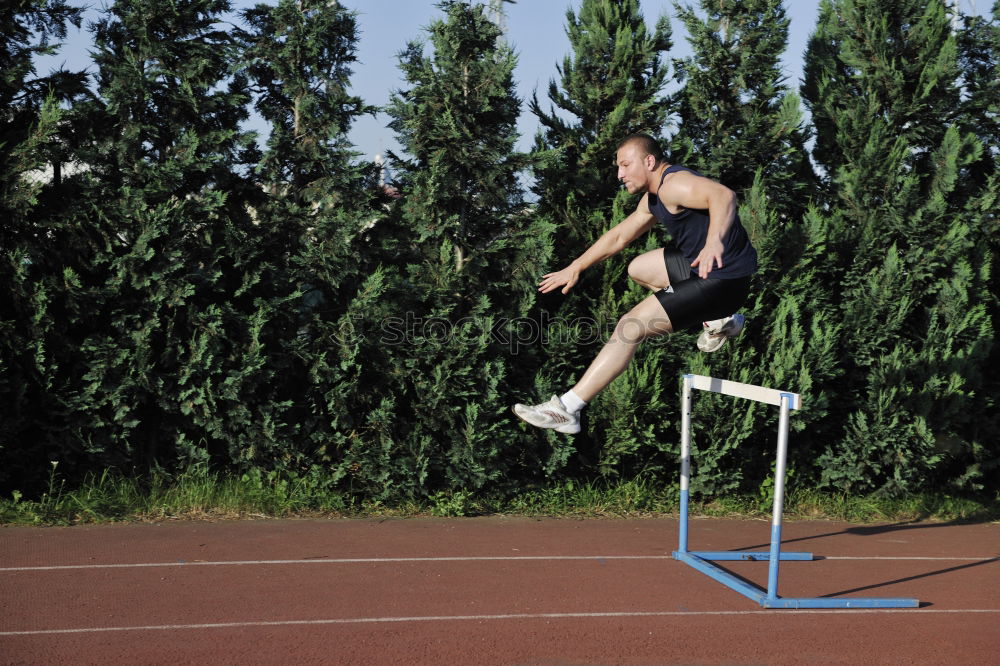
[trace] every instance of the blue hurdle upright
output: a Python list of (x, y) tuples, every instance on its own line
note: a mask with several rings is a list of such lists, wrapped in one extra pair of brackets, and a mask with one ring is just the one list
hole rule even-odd
[[(800, 396), (795, 393), (686, 373), (683, 378), (682, 406), (681, 467), (679, 545), (678, 550), (673, 553), (673, 558), (685, 563), (767, 608), (916, 608), (919, 604), (918, 599), (898, 598), (791, 598), (778, 596), (779, 560), (813, 560), (812, 552), (781, 552), (781, 533), (788, 433), (789, 410), (801, 408)], [(716, 552), (688, 550), (688, 504), (689, 498), (691, 409), (693, 388), (752, 400), (780, 407), (770, 551), (730, 551)], [(752, 561), (769, 560), (767, 591), (758, 587), (713, 564), (712, 561)]]

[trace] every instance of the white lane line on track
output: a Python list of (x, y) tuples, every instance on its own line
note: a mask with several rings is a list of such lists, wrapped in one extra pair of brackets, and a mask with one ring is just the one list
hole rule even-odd
[[(480, 556), (372, 558), (326, 558), (230, 561), (188, 561), (141, 563), (60, 565), (9, 567), (0, 567), (0, 572), (23, 572), (92, 569), (118, 569), (172, 567), (273, 565), (312, 564), (370, 564), (393, 563), (442, 562), (508, 561), (553, 561), (574, 560), (595, 561), (618, 560), (673, 560), (671, 555), (611, 555), (607, 556), (593, 555), (591, 556)], [(1000, 556), (988, 557), (895, 557), (873, 556), (825, 556), (817, 555), (817, 560), (881, 560), (904, 561), (972, 561), (981, 562), (1000, 561)]]
[(934, 614), (1000, 614), (1000, 609), (859, 609), (786, 609), (731, 611), (667, 611), (635, 612), (593, 612), (473, 615), (348, 618), (310, 620), (256, 621), (217, 623), (160, 625), (7, 631), (0, 632), (0, 637), (15, 636), (92, 633), (134, 631), (159, 631), (261, 627), (335, 625), (421, 622), (474, 621), (558, 619), (619, 618), (635, 618), (692, 616), (734, 616), (824, 614), (912, 613), (917, 615)]
[(145, 563), (115, 564), (57, 565), (47, 566), (11, 567), (0, 568), (0, 572), (11, 571), (36, 571), (74, 569), (128, 568), (202, 566), (271, 565), (306, 564), (345, 564), (429, 562), (500, 561), (593, 560), (669, 560), (673, 558), (669, 555), (620, 555), (616, 556), (476, 556), (430, 557), (362, 558), (331, 558), (319, 557), (303, 559), (229, 561), (188, 561)]

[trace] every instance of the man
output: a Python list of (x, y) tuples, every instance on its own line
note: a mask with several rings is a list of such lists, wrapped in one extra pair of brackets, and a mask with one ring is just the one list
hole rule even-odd
[(627, 269), (632, 280), (654, 292), (620, 319), (611, 337), (574, 387), (564, 395), (535, 406), (514, 405), (515, 414), (532, 425), (572, 434), (580, 431), (580, 411), (627, 366), (642, 340), (676, 331), (704, 322), (697, 346), (707, 352), (715, 351), (744, 328), (744, 317), (737, 312), (749, 294), (750, 279), (757, 266), (757, 255), (738, 217), (735, 195), (730, 189), (683, 166), (667, 164), (657, 141), (645, 134), (633, 134), (621, 142), (616, 153), (617, 177), (631, 194), (643, 193), (634, 212), (596, 241), (585, 253), (562, 270), (542, 276), (539, 291), (545, 294), (560, 288), (564, 295), (578, 282), (581, 271), (598, 262), (616, 254), (660, 222), (666, 227), (676, 246), (647, 252), (634, 259)]

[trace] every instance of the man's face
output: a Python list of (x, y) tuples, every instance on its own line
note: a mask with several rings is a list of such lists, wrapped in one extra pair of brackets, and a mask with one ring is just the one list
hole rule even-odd
[(622, 182), (629, 194), (635, 194), (643, 191), (646, 187), (648, 173), (647, 162), (649, 156), (643, 154), (638, 145), (631, 143), (620, 148), (616, 154), (617, 174), (618, 180)]

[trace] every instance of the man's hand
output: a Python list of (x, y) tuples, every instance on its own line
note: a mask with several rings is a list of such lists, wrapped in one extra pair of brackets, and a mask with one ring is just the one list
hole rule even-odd
[(566, 294), (579, 280), (580, 271), (570, 266), (556, 272), (547, 274), (542, 276), (543, 280), (539, 284), (539, 291), (543, 293), (548, 293), (563, 286), (562, 293)]
[(698, 269), (699, 276), (703, 279), (707, 278), (710, 272), (715, 268), (722, 268), (723, 264), (722, 255), (724, 247), (721, 240), (713, 240), (709, 239), (691, 266)]

